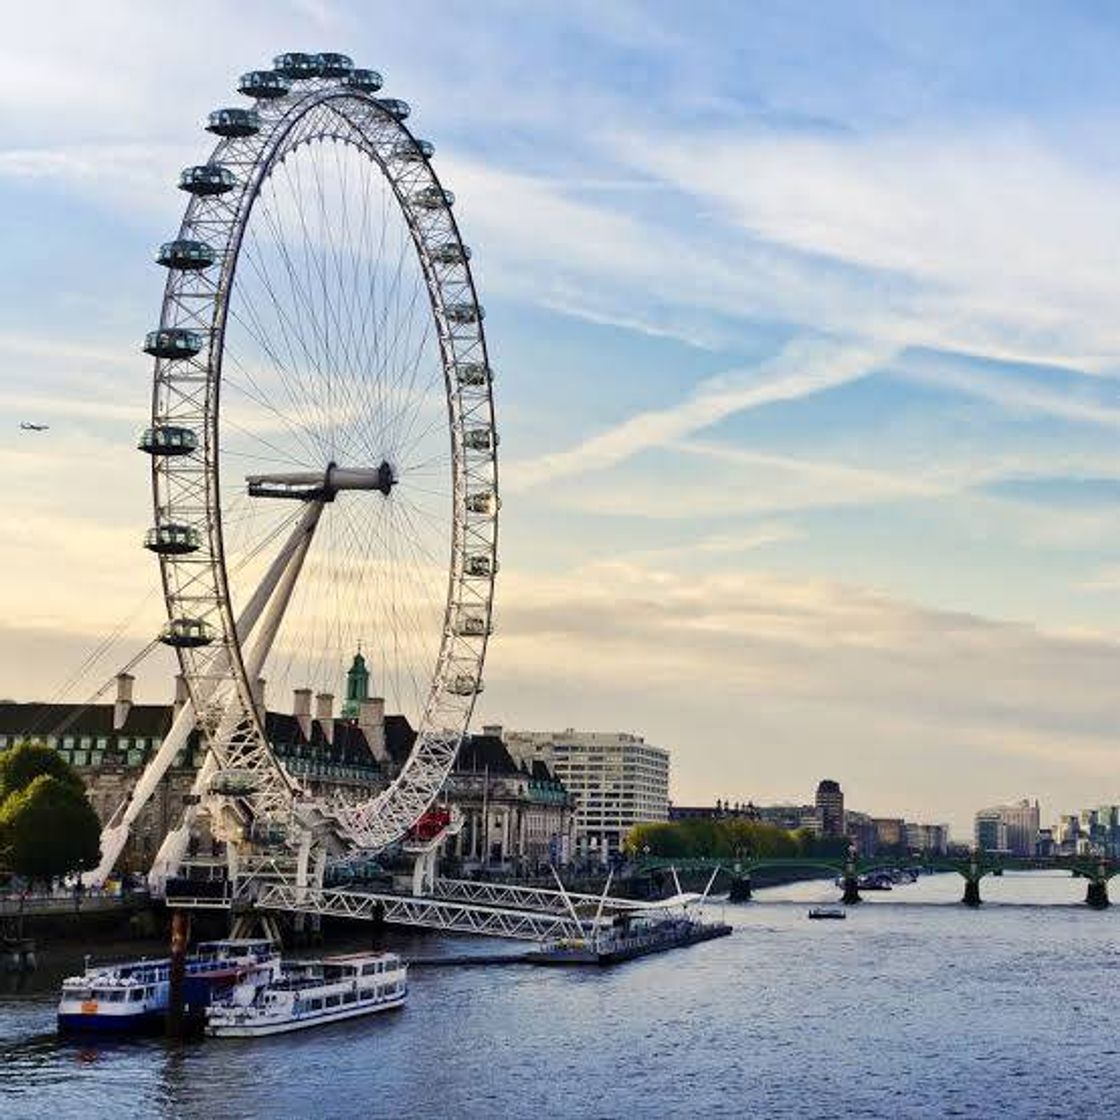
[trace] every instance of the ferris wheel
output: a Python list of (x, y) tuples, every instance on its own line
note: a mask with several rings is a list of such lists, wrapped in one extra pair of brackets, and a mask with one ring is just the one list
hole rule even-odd
[[(469, 256), (453, 214), (454, 198), (432, 169), (433, 146), (406, 127), (407, 103), (378, 96), (382, 77), (339, 54), (288, 54), (276, 57), (273, 69), (245, 73), (237, 86), (249, 103), (210, 112), (206, 128), (218, 139), (206, 162), (183, 170), (178, 186), (188, 197), (180, 229), (157, 253), (167, 275), (158, 327), (147, 335), (143, 349), (154, 358), (151, 422), (138, 443), (151, 460), (154, 519), (144, 545), (159, 558), (168, 619), (160, 638), (175, 650), (207, 752), (195, 788), (218, 836), (250, 845), (262, 836), (330, 831), (334, 852), (379, 850), (398, 839), (438, 796), (482, 686), (497, 564), (498, 481), (492, 375)], [(332, 696), (349, 655), (361, 648), (385, 711), (404, 715), (416, 732), (411, 752), (391, 785), (367, 803), (324, 803), (311, 798), (296, 769), (281, 760), (266, 734), (266, 710), (287, 692), (318, 699), (317, 716), (333, 718)]]

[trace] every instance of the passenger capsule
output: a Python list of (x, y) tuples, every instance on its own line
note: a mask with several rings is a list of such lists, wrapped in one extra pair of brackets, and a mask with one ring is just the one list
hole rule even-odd
[(487, 385), (492, 379), (493, 375), (491, 367), (484, 363), (461, 363), (457, 367), (457, 377), (460, 385), (464, 386), (475, 387)]
[(393, 158), (403, 162), (419, 162), (431, 159), (434, 154), (434, 144), (426, 140), (416, 138), (400, 141), (393, 145), (391, 152)]
[(178, 456), (190, 454), (197, 450), (198, 440), (194, 431), (186, 428), (174, 426), (158, 426), (144, 430), (137, 444), (139, 449), (153, 456)]
[(203, 349), (203, 339), (201, 335), (193, 331), (181, 328), (168, 328), (149, 332), (146, 336), (143, 350), (151, 356), (166, 359), (183, 359), (196, 356)]
[(432, 259), (439, 263), (453, 265), (463, 264), (470, 260), (471, 254), (469, 247), (458, 242), (448, 242), (435, 247), (431, 253)]
[(188, 167), (181, 172), (178, 185), (180, 189), (197, 196), (213, 196), (225, 193), (237, 186), (237, 179), (228, 168), (215, 164)]
[(492, 628), (484, 618), (480, 616), (469, 615), (457, 619), (453, 628), (454, 632), (457, 636), (476, 637), (488, 636), (492, 632)]
[(262, 71), (253, 71), (243, 74), (239, 80), (238, 89), (240, 93), (262, 100), (270, 100), (284, 97), (290, 90), (290, 84), (288, 80), (276, 71)]
[(490, 555), (480, 554), (474, 554), (466, 558), (464, 569), (466, 575), (478, 578), (489, 578), (497, 572), (497, 564)]
[(196, 271), (204, 269), (212, 265), (216, 258), (215, 250), (209, 245), (200, 241), (183, 239), (164, 243), (160, 248), (156, 259), (159, 264), (170, 269)]
[(209, 645), (214, 641), (214, 635), (212, 629), (205, 621), (186, 617), (171, 619), (162, 629), (159, 636), (161, 642), (175, 648), (194, 648)]
[(483, 691), (482, 682), (472, 674), (458, 674), (450, 679), (447, 686), (448, 691), (455, 695), (464, 696), (474, 695)]
[(350, 74), (354, 69), (353, 61), (349, 56), (337, 53), (324, 52), (316, 55), (315, 59), (318, 65), (319, 75), (326, 78), (341, 78)]
[(411, 202), (420, 209), (431, 211), (449, 208), (454, 204), (454, 195), (451, 191), (435, 186), (429, 186), (416, 191), (411, 197)]
[(209, 132), (223, 137), (238, 138), (252, 136), (260, 130), (260, 117), (255, 109), (233, 108), (223, 108), (212, 111), (209, 115), (206, 127)]
[(297, 52), (289, 52), (275, 57), (273, 63), (275, 71), (283, 77), (290, 80), (304, 80), (321, 76), (321, 67), (320, 56)]
[(280, 847), (285, 845), (288, 837), (288, 823), (287, 818), (276, 814), (263, 815), (254, 819), (250, 827), (251, 838), (256, 844), (266, 847)]
[(402, 100), (396, 99), (378, 99), (376, 104), (391, 115), (398, 121), (402, 121), (407, 118), (410, 114), (411, 109), (408, 103)]
[(472, 302), (465, 302), (445, 305), (445, 313), (447, 318), (451, 323), (463, 325), (481, 321), (485, 314), (483, 307)]
[(341, 80), (341, 84), (361, 92), (374, 93), (381, 89), (383, 82), (382, 75), (375, 70), (354, 68)]
[(472, 513), (490, 516), (495, 516), (500, 507), (500, 500), (497, 495), (489, 491), (482, 491), (466, 496), (466, 508)]
[(259, 788), (258, 776), (254, 771), (245, 769), (227, 769), (218, 771), (212, 775), (208, 784), (210, 792), (228, 796), (238, 796), (250, 794)]
[(498, 434), (487, 427), (480, 427), (467, 430), (464, 435), (463, 442), (465, 447), (472, 451), (485, 452), (492, 452), (498, 444)]
[(145, 534), (144, 547), (150, 551), (162, 555), (179, 555), (193, 553), (201, 548), (201, 539), (198, 530), (190, 526), (171, 523), (166, 523), (149, 529)]

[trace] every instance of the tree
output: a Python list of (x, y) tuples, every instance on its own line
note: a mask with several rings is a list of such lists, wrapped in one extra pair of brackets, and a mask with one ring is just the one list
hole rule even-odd
[(40, 775), (50, 775), (79, 792), (84, 788), (80, 777), (69, 764), (53, 749), (37, 742), (22, 741), (0, 755), (0, 807), (8, 797), (25, 789)]
[(48, 879), (95, 866), (99, 858), (100, 824), (82, 789), (52, 774), (40, 774), (23, 788), (9, 794), (0, 804), (0, 857), (10, 870), (30, 879)]

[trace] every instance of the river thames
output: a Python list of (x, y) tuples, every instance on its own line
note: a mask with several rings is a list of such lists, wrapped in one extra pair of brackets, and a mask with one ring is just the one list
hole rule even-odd
[[(56, 1039), (50, 961), (26, 990), (0, 993), (0, 1117), (23, 1117), (407, 1117), (1039, 1117), (1120, 1114), (1120, 1032), (1112, 1006), (1120, 976), (1120, 914), (1083, 907), (1084, 883), (1055, 872), (984, 879), (985, 906), (974, 912), (956, 905), (963, 881), (947, 874), (872, 896), (843, 922), (807, 921), (808, 904), (837, 900), (832, 884), (806, 883), (760, 891), (755, 902), (721, 909), (736, 930), (731, 937), (603, 970), (549, 970), (517, 965), (412, 969), (407, 1007), (367, 1020), (262, 1040), (74, 1044)], [(495, 945), (433, 936), (395, 938), (391, 947), (418, 958)]]

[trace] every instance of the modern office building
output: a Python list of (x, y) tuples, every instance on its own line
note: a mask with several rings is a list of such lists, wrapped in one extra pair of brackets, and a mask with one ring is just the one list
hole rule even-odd
[(998, 808), (981, 810), (975, 814), (974, 839), (976, 847), (982, 851), (1007, 851), (1007, 830)]
[(645, 742), (641, 736), (623, 732), (586, 732), (569, 729), (553, 732), (509, 731), (504, 733), (500, 727), (483, 727), (483, 733), (500, 736), (514, 757), (527, 765), (542, 760), (575, 800), (575, 856), (580, 862), (606, 863), (619, 852), (630, 828), (639, 823), (669, 820), (669, 751)]
[(844, 796), (839, 783), (831, 779), (822, 779), (817, 786), (815, 802), (821, 836), (831, 837), (843, 836), (845, 832)]
[(906, 822), (905, 827), (905, 843), (909, 852), (925, 855), (944, 855), (948, 853), (949, 829), (947, 824), (924, 824)]

